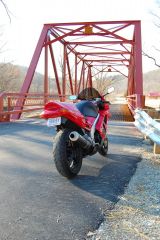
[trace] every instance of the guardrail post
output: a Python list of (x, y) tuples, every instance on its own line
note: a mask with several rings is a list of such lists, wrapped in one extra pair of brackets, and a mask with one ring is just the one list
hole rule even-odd
[(154, 144), (154, 151), (153, 149), (154, 153), (155, 154), (160, 154), (160, 145), (159, 145), (155, 143)]
[[(4, 93), (0, 93), (0, 112), (3, 112), (3, 101)], [(0, 122), (3, 121), (3, 115), (0, 115)]]
[(4, 93), (1, 93), (0, 96), (0, 112), (4, 111), (3, 110), (3, 99)]
[(140, 94), (136, 94), (136, 108), (142, 108), (142, 110), (145, 106), (145, 96)]
[(11, 111), (11, 97), (8, 97), (8, 111)]
[[(0, 93), (0, 112), (2, 112), (3, 114), (4, 109), (3, 108), (3, 99), (5, 94), (4, 93)], [(4, 117), (2, 113), (1, 115), (0, 113), (0, 122), (3, 122), (4, 121)]]
[(140, 107), (144, 108), (145, 106), (145, 95), (141, 95), (141, 102), (142, 106)]
[(4, 113), (2, 112), (6, 113), (4, 111), (4, 98), (6, 95), (5, 91), (4, 93), (3, 91), (0, 95), (0, 113), (1, 111), (0, 118), (0, 122), (6, 122), (10, 121), (10, 114), (2, 114)]

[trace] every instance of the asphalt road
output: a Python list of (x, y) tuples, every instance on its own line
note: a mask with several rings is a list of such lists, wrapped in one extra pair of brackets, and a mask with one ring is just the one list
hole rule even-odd
[(0, 225), (0, 240), (81, 240), (85, 239), (88, 232), (96, 229), (102, 221), (105, 213), (114, 207), (115, 203), (119, 200), (136, 169), (138, 161), (140, 161), (140, 153), (135, 154), (134, 149), (141, 144), (141, 138), (132, 123), (118, 122), (114, 121), (109, 123), (109, 151), (107, 159), (98, 154), (84, 159), (82, 169), (78, 177), (70, 181), (59, 175), (55, 168), (52, 158), (52, 140), (55, 133), (54, 129), (46, 127), (42, 120), (33, 120), (22, 121), (18, 123), (1, 123), (0, 126)]

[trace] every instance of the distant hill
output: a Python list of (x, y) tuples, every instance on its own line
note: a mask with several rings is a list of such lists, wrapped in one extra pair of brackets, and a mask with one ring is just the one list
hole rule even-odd
[[(24, 66), (16, 65), (14, 65), (10, 63), (0, 63), (0, 93), (1, 91), (12, 92), (19, 92), (21, 88), (25, 78), (28, 68)], [(44, 75), (38, 72), (35, 72), (32, 83), (30, 88), (30, 92), (43, 92), (44, 86)], [(54, 93), (54, 91), (56, 91), (55, 83), (54, 79), (49, 78), (49, 83), (51, 92)]]
[(147, 94), (151, 92), (160, 92), (160, 69), (152, 71), (151, 71), (147, 73), (143, 74), (143, 78), (144, 84), (143, 82), (144, 90), (144, 94)]
[[(36, 72), (35, 72), (33, 80), (31, 85), (30, 92), (43, 92), (43, 78), (44, 78), (43, 74)], [(17, 65), (15, 66), (19, 69), (21, 78), (16, 80), (18, 80), (19, 81), (20, 89), (22, 85), (26, 75), (28, 68), (24, 66)]]
[[(10, 64), (6, 64), (3, 67), (4, 63), (0, 63), (0, 83), (1, 83), (0, 87), (0, 91), (10, 91), (19, 92), (23, 83), (27, 71), (27, 67), (23, 66), (16, 65)], [(149, 72), (144, 74), (143, 77), (144, 82), (143, 83), (144, 90), (144, 94), (147, 94), (151, 92), (160, 92), (160, 69), (158, 70), (151, 71)], [(113, 84), (112, 84), (115, 88), (115, 95), (120, 95), (124, 96), (126, 94), (127, 88), (127, 79), (125, 78), (121, 75), (117, 75), (113, 77), (107, 77), (108, 79), (113, 78)], [(44, 85), (43, 81), (44, 77), (42, 73), (35, 72), (35, 74), (31, 85), (30, 92), (43, 92)], [(55, 79), (50, 78), (49, 80), (50, 90), (51, 93), (57, 92), (57, 88), (56, 86)], [(5, 79), (9, 79), (8, 80), (7, 84), (1, 87), (2, 83), (2, 81), (5, 81)], [(8, 72), (8, 75), (6, 75), (6, 72)], [(4, 75), (3, 77), (3, 73), (4, 71)]]
[[(44, 75), (38, 72), (35, 72), (32, 82), (30, 89), (30, 92), (41, 92), (41, 94), (44, 90)], [(56, 93), (56, 89), (57, 89), (55, 81), (55, 79), (49, 77), (49, 85), (50, 93)], [(22, 85), (24, 80), (27, 72), (28, 68), (24, 66), (17, 66), (19, 69), (23, 77), (23, 79), (21, 83), (21, 87)]]
[[(144, 95), (148, 94), (152, 92), (160, 92), (160, 69), (152, 71), (151, 71), (147, 73), (143, 74), (143, 87)], [(117, 78), (115, 82), (114, 80), (115, 92), (116, 94), (123, 95), (125, 94), (127, 90), (127, 86), (128, 82), (127, 79), (120, 75), (117, 75)]]

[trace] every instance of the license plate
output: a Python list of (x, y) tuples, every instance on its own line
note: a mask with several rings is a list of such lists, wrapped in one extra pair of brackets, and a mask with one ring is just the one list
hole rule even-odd
[(49, 127), (53, 127), (61, 124), (61, 117), (56, 117), (58, 118), (51, 118), (47, 120), (47, 126)]

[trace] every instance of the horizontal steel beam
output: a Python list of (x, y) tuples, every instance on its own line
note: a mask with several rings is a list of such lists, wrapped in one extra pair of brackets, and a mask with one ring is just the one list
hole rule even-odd
[(131, 52), (123, 51), (117, 52), (119, 51), (115, 51), (113, 52), (77, 52), (77, 55), (96, 55), (94, 54), (99, 55), (99, 54), (106, 55), (118, 55), (119, 54), (120, 55), (125, 54), (129, 54), (127, 55), (131, 54)]
[(117, 21), (99, 21), (83, 22), (76, 22), (60, 23), (51, 23), (43, 24), (49, 27), (60, 26), (67, 26), (71, 25), (70, 26), (80, 25), (84, 25), (99, 24), (97, 25), (106, 24), (126, 24), (131, 23), (129, 24), (134, 24), (138, 22), (140, 22), (140, 20), (121, 20)]
[(118, 41), (114, 40), (116, 41), (71, 41), (73, 42), (66, 41), (65, 43), (69, 45), (74, 45), (72, 44), (76, 45), (75, 44), (77, 45), (88, 44), (125, 44), (123, 43), (128, 44), (134, 44), (134, 41), (132, 40)]

